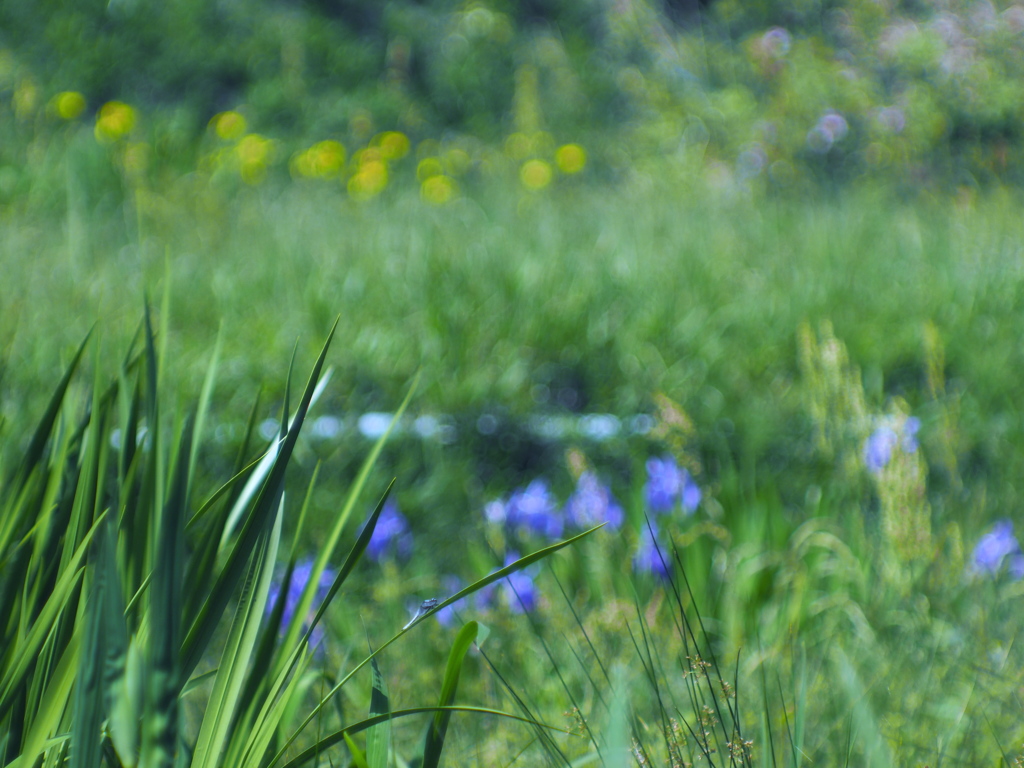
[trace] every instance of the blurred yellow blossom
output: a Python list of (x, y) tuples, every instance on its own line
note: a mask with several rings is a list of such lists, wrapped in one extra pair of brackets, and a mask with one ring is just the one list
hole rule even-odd
[(50, 108), (52, 112), (62, 119), (67, 120), (72, 120), (80, 116), (86, 107), (86, 100), (82, 94), (74, 91), (65, 91), (54, 96), (50, 103)]
[(555, 157), (556, 164), (561, 172), (567, 174), (573, 174), (578, 173), (584, 169), (587, 159), (585, 150), (579, 144), (567, 144), (558, 148)]
[(247, 128), (247, 124), (245, 119), (241, 114), (236, 111), (227, 111), (216, 114), (210, 121), (209, 125), (221, 140), (237, 140), (245, 135)]
[(388, 181), (388, 172), (387, 165), (382, 160), (373, 159), (360, 163), (358, 172), (353, 175), (348, 181), (347, 186), (349, 193), (353, 198), (363, 200), (369, 199), (378, 195), (386, 188)]
[(132, 132), (137, 121), (136, 111), (128, 105), (117, 101), (111, 101), (102, 106), (97, 117), (94, 132), (97, 140), (106, 143), (113, 142), (125, 137)]
[(384, 157), (381, 151), (378, 147), (368, 147), (355, 154), (356, 155), (355, 159), (358, 166), (362, 166), (368, 163), (382, 161)]
[(332, 178), (338, 176), (344, 167), (346, 158), (346, 149), (340, 142), (332, 140), (325, 140), (318, 143), (298, 154), (292, 160), (291, 167), (293, 174), (308, 178)]
[(424, 182), (431, 177), (443, 174), (444, 169), (440, 160), (435, 157), (426, 157), (418, 163), (416, 173), (417, 178), (420, 182)]
[(525, 187), (530, 190), (539, 190), (548, 186), (552, 179), (552, 168), (547, 162), (537, 159), (527, 161), (520, 167), (520, 180)]
[(423, 181), (421, 185), (421, 198), (426, 202), (437, 205), (442, 205), (448, 202), (457, 194), (458, 188), (456, 182), (451, 178), (442, 174), (431, 176)]
[(248, 134), (239, 141), (234, 150), (239, 162), (239, 171), (242, 178), (247, 184), (256, 185), (262, 182), (266, 176), (266, 169), (274, 154), (274, 142), (258, 134)]
[(409, 153), (410, 147), (410, 143), (408, 138), (405, 134), (395, 131), (390, 131), (382, 134), (379, 138), (379, 144), (381, 153), (384, 159), (391, 161), (400, 159), (404, 157)]

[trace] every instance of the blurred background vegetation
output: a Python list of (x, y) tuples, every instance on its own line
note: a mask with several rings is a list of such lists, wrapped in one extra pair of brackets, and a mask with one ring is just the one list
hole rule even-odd
[[(587, 469), (606, 480), (627, 514), (623, 533), (558, 561), (567, 584), (602, 610), (606, 642), (617, 644), (634, 588), (656, 616), (659, 586), (630, 572), (644, 512), (644, 460), (672, 453), (703, 489), (700, 510), (664, 526), (679, 545), (716, 642), (730, 652), (766, 641), (765, 655), (744, 658), (751, 676), (766, 657), (803, 676), (793, 637), (809, 652), (811, 700), (828, 703), (814, 736), (824, 764), (834, 763), (852, 711), (862, 732), (870, 697), (889, 741), (930, 762), (936, 735), (955, 733), (962, 765), (994, 762), (990, 730), (1021, 743), (1017, 675), (1022, 660), (1014, 606), (1024, 589), (1002, 566), (971, 572), (971, 548), (996, 519), (1017, 515), (1024, 462), (1024, 416), (1020, 405), (1024, 144), (1024, 5), (982, 0), (535, 0), (531, 2), (142, 0), (0, 3), (0, 456), (16, 455), (69, 356), (95, 321), (100, 339), (82, 367), (116, 371), (137, 333), (146, 294), (160, 320), (162, 394), (176, 403), (199, 391), (219, 334), (223, 344), (209, 440), (200, 448), (199, 479), (226, 475), (254, 401), (256, 423), (279, 416), (293, 348), (302, 371), (340, 312), (331, 361), (335, 375), (296, 447), (288, 488), (301, 490), (320, 460), (328, 467), (311, 496), (307, 545), (316, 546), (370, 443), (359, 417), (397, 408), (417, 371), (423, 372), (407, 418), (385, 448), (370, 493), (399, 477), (394, 494), (417, 541), (410, 562), (389, 558), (355, 596), (389, 607), (372, 621), (401, 626), (406, 592), (441, 593), (441, 577), (469, 579), (539, 541), (504, 539), (483, 524), (483, 506), (542, 475), (561, 503)], [(915, 419), (921, 452), (903, 451), (884, 474), (864, 467), (865, 438)], [(545, 678), (526, 632), (506, 642), (520, 673)], [(836, 643), (853, 659), (865, 682), (836, 689)], [(991, 685), (980, 706), (1001, 702), (995, 727), (972, 698), (982, 670)], [(356, 624), (334, 627), (352, 644), (364, 641)]]
[[(92, 117), (108, 101), (126, 102), (146, 117), (131, 136), (147, 140), (155, 160), (184, 163), (213, 115), (230, 110), (241, 112), (252, 129), (282, 143), (281, 164), (303, 143), (337, 139), (354, 151), (383, 130), (402, 131), (416, 143), (433, 138), (471, 151), (463, 170), (487, 170), (483, 149), (523, 133), (513, 155), (550, 154), (553, 142), (581, 141), (605, 174), (624, 174), (666, 164), (680, 172), (704, 174), (714, 183), (797, 189), (885, 175), (910, 187), (1020, 182), (1024, 7), (1012, 3), (953, 0), (937, 3), (861, 0), (778, 1), (594, 0), (535, 2), (370, 1), (224, 2), (115, 0), (108, 2), (0, 3), (0, 93), (4, 95), (3, 188), (8, 198), (16, 187), (25, 137), (56, 129), (60, 117)], [(83, 103), (53, 103), (60, 92), (81, 93)]]

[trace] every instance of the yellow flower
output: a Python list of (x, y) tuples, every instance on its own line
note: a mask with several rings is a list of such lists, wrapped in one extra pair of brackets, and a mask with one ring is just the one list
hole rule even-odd
[(353, 163), (356, 167), (361, 167), (369, 163), (382, 161), (384, 157), (379, 147), (368, 147), (358, 151), (354, 154), (352, 159)]
[(239, 113), (235, 111), (227, 111), (216, 114), (210, 121), (209, 125), (221, 140), (236, 140), (245, 135), (247, 127), (246, 119)]
[(448, 202), (456, 195), (458, 190), (456, 182), (451, 178), (444, 175), (440, 174), (431, 176), (423, 181), (420, 191), (422, 199), (429, 203), (437, 205), (442, 205)]
[(125, 137), (134, 129), (137, 119), (136, 111), (128, 105), (117, 101), (112, 101), (103, 105), (99, 112), (94, 130), (97, 140), (106, 143), (113, 142)]
[(579, 144), (567, 144), (558, 148), (555, 155), (555, 162), (561, 172), (565, 174), (576, 174), (583, 170), (587, 161), (586, 151)]
[(344, 167), (346, 156), (345, 148), (341, 143), (333, 140), (326, 140), (318, 143), (294, 157), (291, 164), (293, 174), (308, 178), (330, 178), (338, 176)]
[(235, 150), (240, 160), (244, 163), (261, 163), (265, 164), (271, 158), (273, 151), (273, 142), (258, 134), (248, 134), (241, 139), (235, 148)]
[(50, 107), (54, 113), (64, 120), (72, 120), (80, 116), (86, 107), (86, 100), (82, 94), (74, 91), (65, 91), (54, 96), (50, 103)]
[(408, 138), (403, 133), (395, 131), (390, 131), (382, 134), (379, 139), (380, 150), (384, 159), (391, 161), (400, 159), (407, 155), (410, 149), (410, 143)]
[(274, 142), (258, 134), (248, 134), (242, 138), (234, 148), (234, 152), (239, 162), (239, 172), (243, 180), (249, 185), (259, 185), (266, 177), (267, 164), (272, 160), (274, 149)]
[(359, 171), (348, 180), (347, 187), (350, 195), (355, 199), (366, 200), (378, 195), (386, 188), (388, 181), (388, 171), (387, 166), (382, 160), (374, 159), (360, 164)]
[(522, 183), (527, 189), (535, 191), (540, 190), (546, 187), (551, 183), (552, 177), (552, 168), (547, 162), (537, 159), (532, 159), (523, 164), (520, 169), (520, 179)]
[(421, 183), (432, 177), (443, 174), (444, 170), (442, 164), (438, 158), (434, 157), (426, 157), (418, 163), (416, 173), (417, 178)]

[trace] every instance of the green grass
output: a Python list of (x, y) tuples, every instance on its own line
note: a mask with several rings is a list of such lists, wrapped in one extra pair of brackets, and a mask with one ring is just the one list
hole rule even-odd
[[(78, 406), (90, 400), (89, 372), (117, 370), (138, 329), (143, 293), (170, 298), (155, 337), (162, 350), (161, 408), (184, 414), (207, 374), (218, 333), (222, 344), (205, 430), (245, 423), (263, 386), (257, 419), (287, 411), (288, 359), (311, 360), (340, 312), (329, 361), (335, 372), (317, 411), (396, 410), (418, 370), (421, 378), (410, 412), (452, 414), (470, 424), (486, 408), (523, 416), (537, 409), (537, 386), (578, 388), (588, 412), (655, 413), (659, 391), (680, 404), (694, 424), (683, 445), (644, 439), (578, 446), (613, 484), (635, 528), (642, 516), (643, 458), (668, 446), (699, 461), (706, 502), (696, 518), (679, 521), (672, 532), (695, 599), (629, 573), (634, 534), (593, 536), (550, 561), (574, 610), (569, 612), (550, 572), (537, 577), (545, 598), (530, 621), (501, 612), (477, 616), (490, 633), (465, 659), (459, 698), (565, 727), (564, 712), (577, 705), (595, 735), (547, 739), (510, 719), (485, 730), (477, 718), (452, 717), (446, 743), (449, 764), (508, 765), (522, 748), (533, 762), (615, 755), (634, 738), (666, 750), (665, 718), (692, 719), (687, 654), (678, 626), (699, 607), (707, 629), (690, 639), (717, 654), (721, 677), (733, 683), (756, 765), (992, 765), (1015, 756), (1024, 741), (1015, 681), (1022, 659), (1016, 636), (1021, 584), (965, 577), (971, 547), (993, 519), (1017, 515), (1024, 450), (1019, 400), (1022, 228), (1017, 195), (993, 192), (965, 202), (934, 198), (899, 199), (886, 187), (867, 187), (817, 199), (724, 198), (667, 177), (570, 186), (531, 197), (494, 181), (439, 209), (398, 188), (365, 205), (348, 202), (327, 186), (210, 189), (196, 176), (134, 194), (96, 182), (73, 157), (63, 186), (41, 181), (32, 198), (49, 202), (6, 210), (0, 244), (4, 467), (11, 470), (33, 450), (27, 436), (84, 332), (98, 321), (98, 337), (67, 397)], [(371, 497), (390, 479), (418, 538), (414, 560), (353, 575), (346, 594), (365, 609), (325, 618), (332, 637), (326, 668), (361, 658), (406, 622), (407, 597), (437, 595), (442, 574), (478, 575), (493, 569), (505, 544), (480, 526), (485, 501), (543, 473), (563, 496), (572, 485), (561, 445), (529, 447), (510, 458), (467, 429), (452, 447), (396, 439), (383, 448), (367, 487)], [(825, 451), (815, 442), (815, 386), (800, 369), (799, 330), (805, 321), (815, 333), (828, 320), (848, 353), (870, 413), (884, 413), (897, 396), (920, 418), (933, 549), (924, 561), (904, 567), (886, 549), (880, 486), (859, 467), (860, 438), (846, 434)], [(322, 460), (303, 525), (290, 510), (282, 522), (282, 547), (323, 549), (363, 458), (356, 444), (318, 446), (299, 439), (285, 483), (291, 511)], [(417, 653), (379, 655), (391, 709), (435, 701), (453, 634), (429, 622)], [(187, 454), (198, 486), (213, 489), (231, 475), (239, 439), (189, 443), (183, 430), (151, 472), (153, 499), (166, 500)], [(422, 754), (422, 723), (395, 719), (392, 734), (399, 756)], [(344, 695), (335, 727), (373, 710), (370, 681)], [(80, 697), (58, 655), (24, 694), (35, 697), (50, 683)], [(316, 704), (318, 687), (337, 684), (314, 667), (295, 683), (295, 706)], [(134, 377), (126, 376), (110, 419), (130, 417)], [(161, 555), (149, 551), (129, 565), (133, 589)], [(222, 625), (216, 643), (243, 643), (244, 611), (233, 634)], [(109, 450), (90, 432), (93, 462)], [(523, 698), (517, 703), (495, 671)]]

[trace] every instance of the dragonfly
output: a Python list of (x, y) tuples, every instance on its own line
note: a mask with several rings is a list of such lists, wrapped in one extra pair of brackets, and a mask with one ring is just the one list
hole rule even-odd
[(402, 629), (403, 632), (408, 629), (420, 619), (436, 608), (440, 601), (438, 598), (430, 598), (423, 601), (420, 605), (415, 614), (410, 620)]

